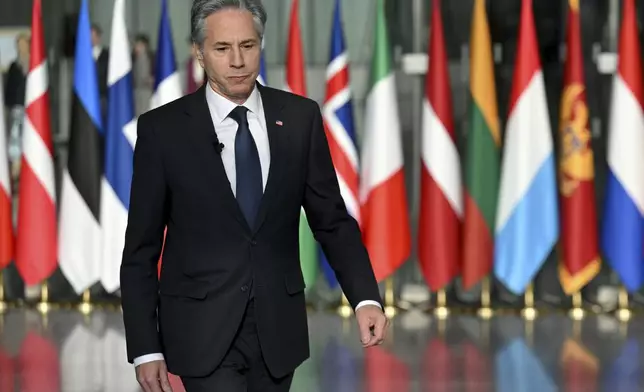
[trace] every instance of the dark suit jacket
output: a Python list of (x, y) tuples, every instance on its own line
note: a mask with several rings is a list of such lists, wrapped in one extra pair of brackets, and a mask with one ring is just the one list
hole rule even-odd
[[(270, 171), (255, 227), (248, 226), (232, 192), (220, 157), (215, 146), (217, 142), (203, 87), (194, 93), (139, 117), (128, 225), (121, 269), (122, 303), (129, 361), (143, 354), (164, 352), (169, 371), (180, 376), (203, 376), (213, 371), (221, 361), (241, 321), (253, 285), (258, 332), (264, 357), (270, 371), (276, 378), (292, 371), (309, 356), (309, 348), (303, 277), (300, 267), (298, 233), (301, 205), (305, 210), (313, 233), (322, 246), (349, 301), (355, 307), (362, 300), (381, 301), (375, 277), (356, 221), (348, 215), (340, 193), (318, 106), (313, 100), (258, 85), (265, 111), (271, 156)], [(156, 274), (166, 224), (167, 230), (160, 281)]]

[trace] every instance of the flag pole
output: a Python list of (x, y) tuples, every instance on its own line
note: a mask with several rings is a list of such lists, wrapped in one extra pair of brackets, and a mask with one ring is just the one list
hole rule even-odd
[(440, 289), (437, 293), (437, 306), (434, 312), (435, 315), (439, 320), (447, 318), (449, 314), (449, 310), (447, 306), (447, 301), (446, 297), (447, 297), (445, 289)]
[(79, 305), (78, 309), (83, 315), (87, 315), (91, 313), (93, 309), (93, 306), (91, 302), (91, 293), (89, 288), (83, 292), (81, 304)]
[(483, 319), (490, 319), (494, 313), (491, 307), (491, 280), (489, 276), (484, 277), (482, 282), (481, 297), (481, 307), (478, 312), (479, 317)]
[(582, 320), (585, 316), (585, 311), (583, 307), (583, 299), (580, 289), (572, 295), (572, 303), (573, 307), (570, 311), (570, 317), (576, 320)]
[(8, 306), (7, 302), (5, 300), (4, 279), (4, 269), (0, 269), (0, 314), (4, 314), (7, 310)]
[(49, 298), (48, 285), (48, 281), (46, 280), (42, 283), (41, 288), (41, 300), (38, 304), (37, 307), (41, 314), (45, 315), (49, 312), (50, 308)]
[(386, 316), (390, 318), (395, 316), (397, 312), (395, 305), (395, 300), (393, 282), (393, 277), (388, 277), (385, 281), (385, 312)]
[(534, 305), (534, 290), (533, 285), (534, 284), (530, 283), (527, 288), (524, 297), (524, 307), (522, 310), (522, 316), (527, 320), (534, 320), (537, 315), (537, 311)]
[(629, 308), (629, 295), (625, 287), (623, 285), (620, 289), (618, 297), (618, 309), (616, 313), (618, 319), (623, 322), (629, 321), (631, 317), (631, 312)]

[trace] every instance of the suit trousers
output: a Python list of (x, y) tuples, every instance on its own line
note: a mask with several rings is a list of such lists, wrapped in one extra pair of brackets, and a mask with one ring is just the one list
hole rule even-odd
[(275, 378), (271, 376), (262, 356), (257, 330), (254, 303), (252, 297), (248, 303), (243, 319), (230, 347), (224, 358), (216, 370), (208, 376), (202, 377), (182, 377), (182, 382), (187, 392), (289, 392), (294, 372), (281, 378)]

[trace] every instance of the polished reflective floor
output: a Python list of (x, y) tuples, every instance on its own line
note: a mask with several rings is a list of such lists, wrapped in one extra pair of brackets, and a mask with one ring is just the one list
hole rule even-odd
[[(643, 391), (644, 316), (636, 316), (626, 325), (609, 316), (589, 316), (581, 322), (574, 322), (564, 314), (543, 315), (529, 323), (516, 316), (498, 316), (489, 321), (482, 321), (474, 316), (452, 315), (445, 323), (422, 313), (406, 312), (396, 317), (386, 344), (377, 348), (361, 350), (354, 320), (344, 320), (331, 313), (312, 313), (309, 320), (312, 357), (298, 369), (291, 391), (297, 392), (335, 391), (350, 392), (473, 391), (530, 392), (565, 391), (574, 392), (608, 391), (613, 392)], [(132, 368), (125, 360), (125, 345), (120, 312), (96, 311), (89, 318), (70, 310), (54, 310), (44, 318), (34, 311), (12, 310), (3, 317), (0, 347), (0, 392), (139, 392)], [(174, 379), (175, 392), (182, 391), (179, 380)]]

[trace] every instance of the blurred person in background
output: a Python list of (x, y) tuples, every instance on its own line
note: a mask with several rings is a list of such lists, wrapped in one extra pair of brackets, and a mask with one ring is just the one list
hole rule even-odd
[(24, 113), (26, 78), (29, 71), (30, 61), (30, 38), (28, 34), (24, 33), (18, 35), (16, 39), (17, 53), (17, 58), (11, 63), (7, 72), (4, 95), (5, 99), (4, 106), (8, 109), (7, 128), (9, 134), (7, 137), (12, 176), (14, 180), (18, 177), (20, 163), (22, 128)]
[(93, 24), (91, 27), (91, 35), (93, 51), (93, 55), (97, 68), (97, 74), (103, 119), (106, 119), (108, 96), (108, 73), (109, 53), (108, 49), (104, 48), (102, 42), (102, 28), (97, 24)]
[(149, 109), (154, 86), (154, 53), (151, 48), (148, 36), (144, 34), (138, 34), (135, 38), (133, 49), (133, 78), (135, 102), (135, 113), (138, 117)]

